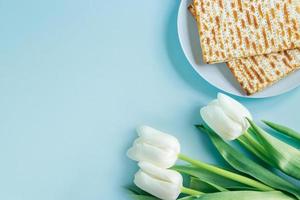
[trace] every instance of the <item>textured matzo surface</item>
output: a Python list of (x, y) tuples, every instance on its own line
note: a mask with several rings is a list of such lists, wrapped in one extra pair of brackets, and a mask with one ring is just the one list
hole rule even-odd
[[(279, 53), (274, 53), (267, 55), (255, 56), (247, 58), (244, 58), (233, 60), (227, 63), (228, 68), (230, 69), (233, 75), (247, 95), (251, 95), (275, 83), (283, 78), (292, 72), (300, 67), (300, 49), (295, 49), (293, 50), (287, 50), (283, 52)], [(192, 15), (195, 17), (195, 11), (192, 3), (188, 8)]]
[(279, 53), (267, 54), (269, 55), (254, 56), (249, 58), (230, 61), (227, 64), (233, 75), (239, 83), (247, 95), (251, 95), (275, 83), (283, 78), (300, 67), (300, 49), (293, 49), (295, 50), (290, 50)]
[(194, 4), (201, 44), (204, 62), (209, 63), (216, 63), (228, 61), (235, 59), (257, 55), (267, 54), (300, 47), (300, 36), (299, 15), (296, 8), (300, 0), (194, 0)]

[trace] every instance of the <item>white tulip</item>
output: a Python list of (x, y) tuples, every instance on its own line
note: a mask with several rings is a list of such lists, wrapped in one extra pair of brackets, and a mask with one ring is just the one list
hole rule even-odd
[(225, 140), (233, 140), (237, 138), (245, 132), (250, 126), (246, 118), (252, 119), (251, 115), (247, 108), (242, 105), (242, 104), (226, 95), (219, 93), (216, 99), (206, 106), (201, 109), (200, 112), (201, 115), (206, 124)]
[(177, 160), (178, 155), (180, 151), (180, 145), (178, 141), (175, 137), (155, 129), (148, 126), (140, 126), (137, 130), (139, 137), (135, 140), (133, 145), (127, 152), (128, 157), (136, 161), (144, 161), (149, 162), (159, 167), (164, 168), (168, 168), (174, 165)]
[(140, 162), (139, 164), (140, 170), (135, 174), (134, 181), (135, 185), (142, 189), (143, 190), (159, 198), (165, 200), (173, 200), (177, 199), (177, 198), (181, 192), (182, 185), (183, 179), (181, 175), (177, 171), (173, 170), (160, 168), (150, 163), (144, 162)]

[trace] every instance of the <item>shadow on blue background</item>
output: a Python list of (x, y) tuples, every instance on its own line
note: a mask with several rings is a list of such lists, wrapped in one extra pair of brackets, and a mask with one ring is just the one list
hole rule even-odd
[(166, 43), (166, 50), (168, 54), (170, 60), (175, 69), (178, 74), (189, 86), (198, 91), (204, 92), (206, 94), (212, 97), (214, 97), (219, 90), (208, 83), (204, 79), (199, 76), (189, 63), (183, 53), (182, 49), (180, 45), (178, 36), (177, 32), (177, 18), (180, 1), (174, 1), (173, 8), (170, 9), (171, 11), (169, 15), (168, 20), (166, 23), (165, 39)]

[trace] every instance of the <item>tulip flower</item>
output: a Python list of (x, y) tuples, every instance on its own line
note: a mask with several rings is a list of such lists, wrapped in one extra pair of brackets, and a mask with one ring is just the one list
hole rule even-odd
[[(147, 126), (141, 126), (137, 130), (139, 137), (134, 141), (133, 145), (127, 152), (128, 157), (132, 159), (141, 163), (149, 163), (156, 167), (166, 169), (173, 166), (178, 159), (184, 161), (193, 165), (199, 169), (206, 170), (227, 178), (247, 185), (258, 189), (262, 191), (269, 191), (273, 189), (257, 181), (247, 177), (217, 167), (197, 160), (192, 159), (187, 156), (180, 153), (180, 145), (178, 141), (175, 137), (168, 134)], [(145, 177), (147, 175), (142, 174), (137, 177), (141, 176)], [(156, 168), (150, 168), (153, 169), (158, 169)]]
[(248, 109), (241, 104), (237, 101), (226, 95), (221, 93), (219, 93), (216, 99), (200, 110), (200, 114), (207, 125), (212, 129), (221, 137), (226, 140), (233, 140), (237, 138), (245, 132), (250, 126), (246, 119), (246, 118), (253, 119)]
[(127, 152), (128, 157), (136, 161), (144, 161), (152, 163), (160, 167), (164, 168), (168, 168), (174, 165), (177, 159), (177, 157), (180, 152), (180, 145), (178, 141), (174, 136), (167, 134), (155, 129), (148, 126), (142, 126), (137, 129), (137, 132), (139, 137), (135, 140), (133, 145)]
[(161, 199), (168, 200), (176, 200), (180, 193), (181, 193), (182, 183), (183, 180), (181, 174), (174, 170), (160, 168), (152, 164), (145, 162), (141, 162), (137, 165), (139, 165), (140, 169), (135, 175), (134, 182), (138, 187), (147, 192)]

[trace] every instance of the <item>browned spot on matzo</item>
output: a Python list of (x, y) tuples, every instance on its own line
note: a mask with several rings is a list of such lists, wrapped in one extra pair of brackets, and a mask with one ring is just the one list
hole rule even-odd
[(251, 9), (252, 13), (255, 13), (255, 8), (252, 4), (251, 6)]
[(215, 17), (216, 23), (218, 28), (220, 28), (220, 20), (219, 16), (217, 16)]
[(235, 7), (235, 2), (233, 0), (231, 3), (231, 8), (234, 9)]
[(268, 48), (269, 46), (269, 45), (266, 33), (265, 29), (261, 30), (264, 31), (262, 33), (263, 35), (265, 47)]
[(275, 42), (273, 38), (271, 40), (272, 45), (274, 46), (275, 44)]
[(252, 46), (255, 52), (257, 52), (256, 42), (255, 44), (253, 41)]
[(233, 14), (235, 21), (236, 23), (238, 20), (238, 15), (236, 9), (235, 11), (234, 9)]
[(211, 34), (213, 35), (213, 39), (215, 43), (217, 43), (216, 34), (214, 29), (212, 29)]
[(263, 13), (262, 9), (261, 4), (258, 4), (258, 11), (261, 18), (263, 18)]
[(287, 8), (287, 4), (284, 4), (284, 14), (285, 22), (288, 23), (290, 22), (289, 17), (289, 13)]
[(288, 46), (285, 40), (284, 41), (284, 47)]
[(242, 28), (245, 29), (246, 27), (245, 22), (242, 18), (241, 22)]
[(286, 58), (283, 58), (282, 60), (284, 64), (290, 68), (291, 70), (292, 68), (292, 66), (291, 66)]
[(213, 54), (212, 49), (209, 49), (209, 55), (212, 56), (213, 56)]
[(250, 43), (248, 37), (245, 38), (246, 48), (249, 49), (250, 49)]
[(286, 58), (290, 61), (292, 61), (292, 59), (293, 59), (291, 55), (288, 55), (290, 54), (286, 51), (283, 52)]
[(222, 10), (223, 8), (223, 1), (221, 0), (219, 0), (219, 5)]
[(210, 38), (207, 38), (207, 45), (210, 45)]
[(295, 19), (292, 20), (293, 30), (296, 31), (298, 30), (297, 25), (297, 23)]
[(233, 42), (233, 48), (236, 49), (237, 49), (237, 46), (235, 42)]
[(275, 63), (271, 61), (270, 64), (273, 69), (275, 69), (276, 68)]
[(291, 41), (292, 33), (291, 28), (288, 28), (287, 33), (288, 31), (288, 37)]
[[(259, 68), (259, 69), (261, 76), (266, 78), (267, 79), (266, 74), (262, 68)], [(267, 81), (268, 81), (269, 80), (267, 80)]]
[(263, 85), (264, 81), (260, 75), (253, 66), (250, 68), (252, 70), (258, 80), (261, 85), (262, 83)]
[(292, 49), (296, 47), (294, 43), (292, 41), (291, 46)]
[(208, 26), (205, 24), (203, 24), (204, 30), (207, 31), (208, 31)]
[(259, 25), (258, 24), (257, 19), (255, 15), (253, 15), (253, 20), (255, 28), (258, 29)]
[(276, 72), (275, 72), (278, 77), (281, 73), (280, 72), (280, 71), (276, 70)]
[(242, 1), (240, 0), (238, 0), (238, 4), (239, 12), (241, 12), (242, 14), (243, 10)]
[(246, 11), (246, 15), (247, 21), (249, 25), (252, 25), (252, 22), (249, 11)]
[(266, 13), (266, 19), (269, 31), (271, 31), (272, 30), (271, 25), (271, 23), (270, 18), (268, 13)]
[(294, 34), (296, 35), (297, 40), (300, 40), (300, 34), (298, 33)]
[(240, 45), (242, 45), (242, 35), (239, 27), (236, 27), (238, 36), (239, 44)]
[(224, 52), (221, 52), (221, 55), (224, 59), (225, 57), (225, 56)]
[(224, 49), (224, 43), (222, 41), (220, 44), (220, 48), (223, 49)]
[[(201, 10), (204, 14), (205, 12), (204, 3), (201, 3)], [(196, 6), (197, 6), (197, 5), (196, 4)]]
[(271, 8), (271, 13), (273, 20), (276, 16), (274, 8)]
[(263, 49), (261, 44), (259, 44), (258, 48), (260, 53), (261, 52), (262, 52)]
[(250, 58), (257, 67), (258, 65), (258, 63), (255, 57), (250, 57)]

